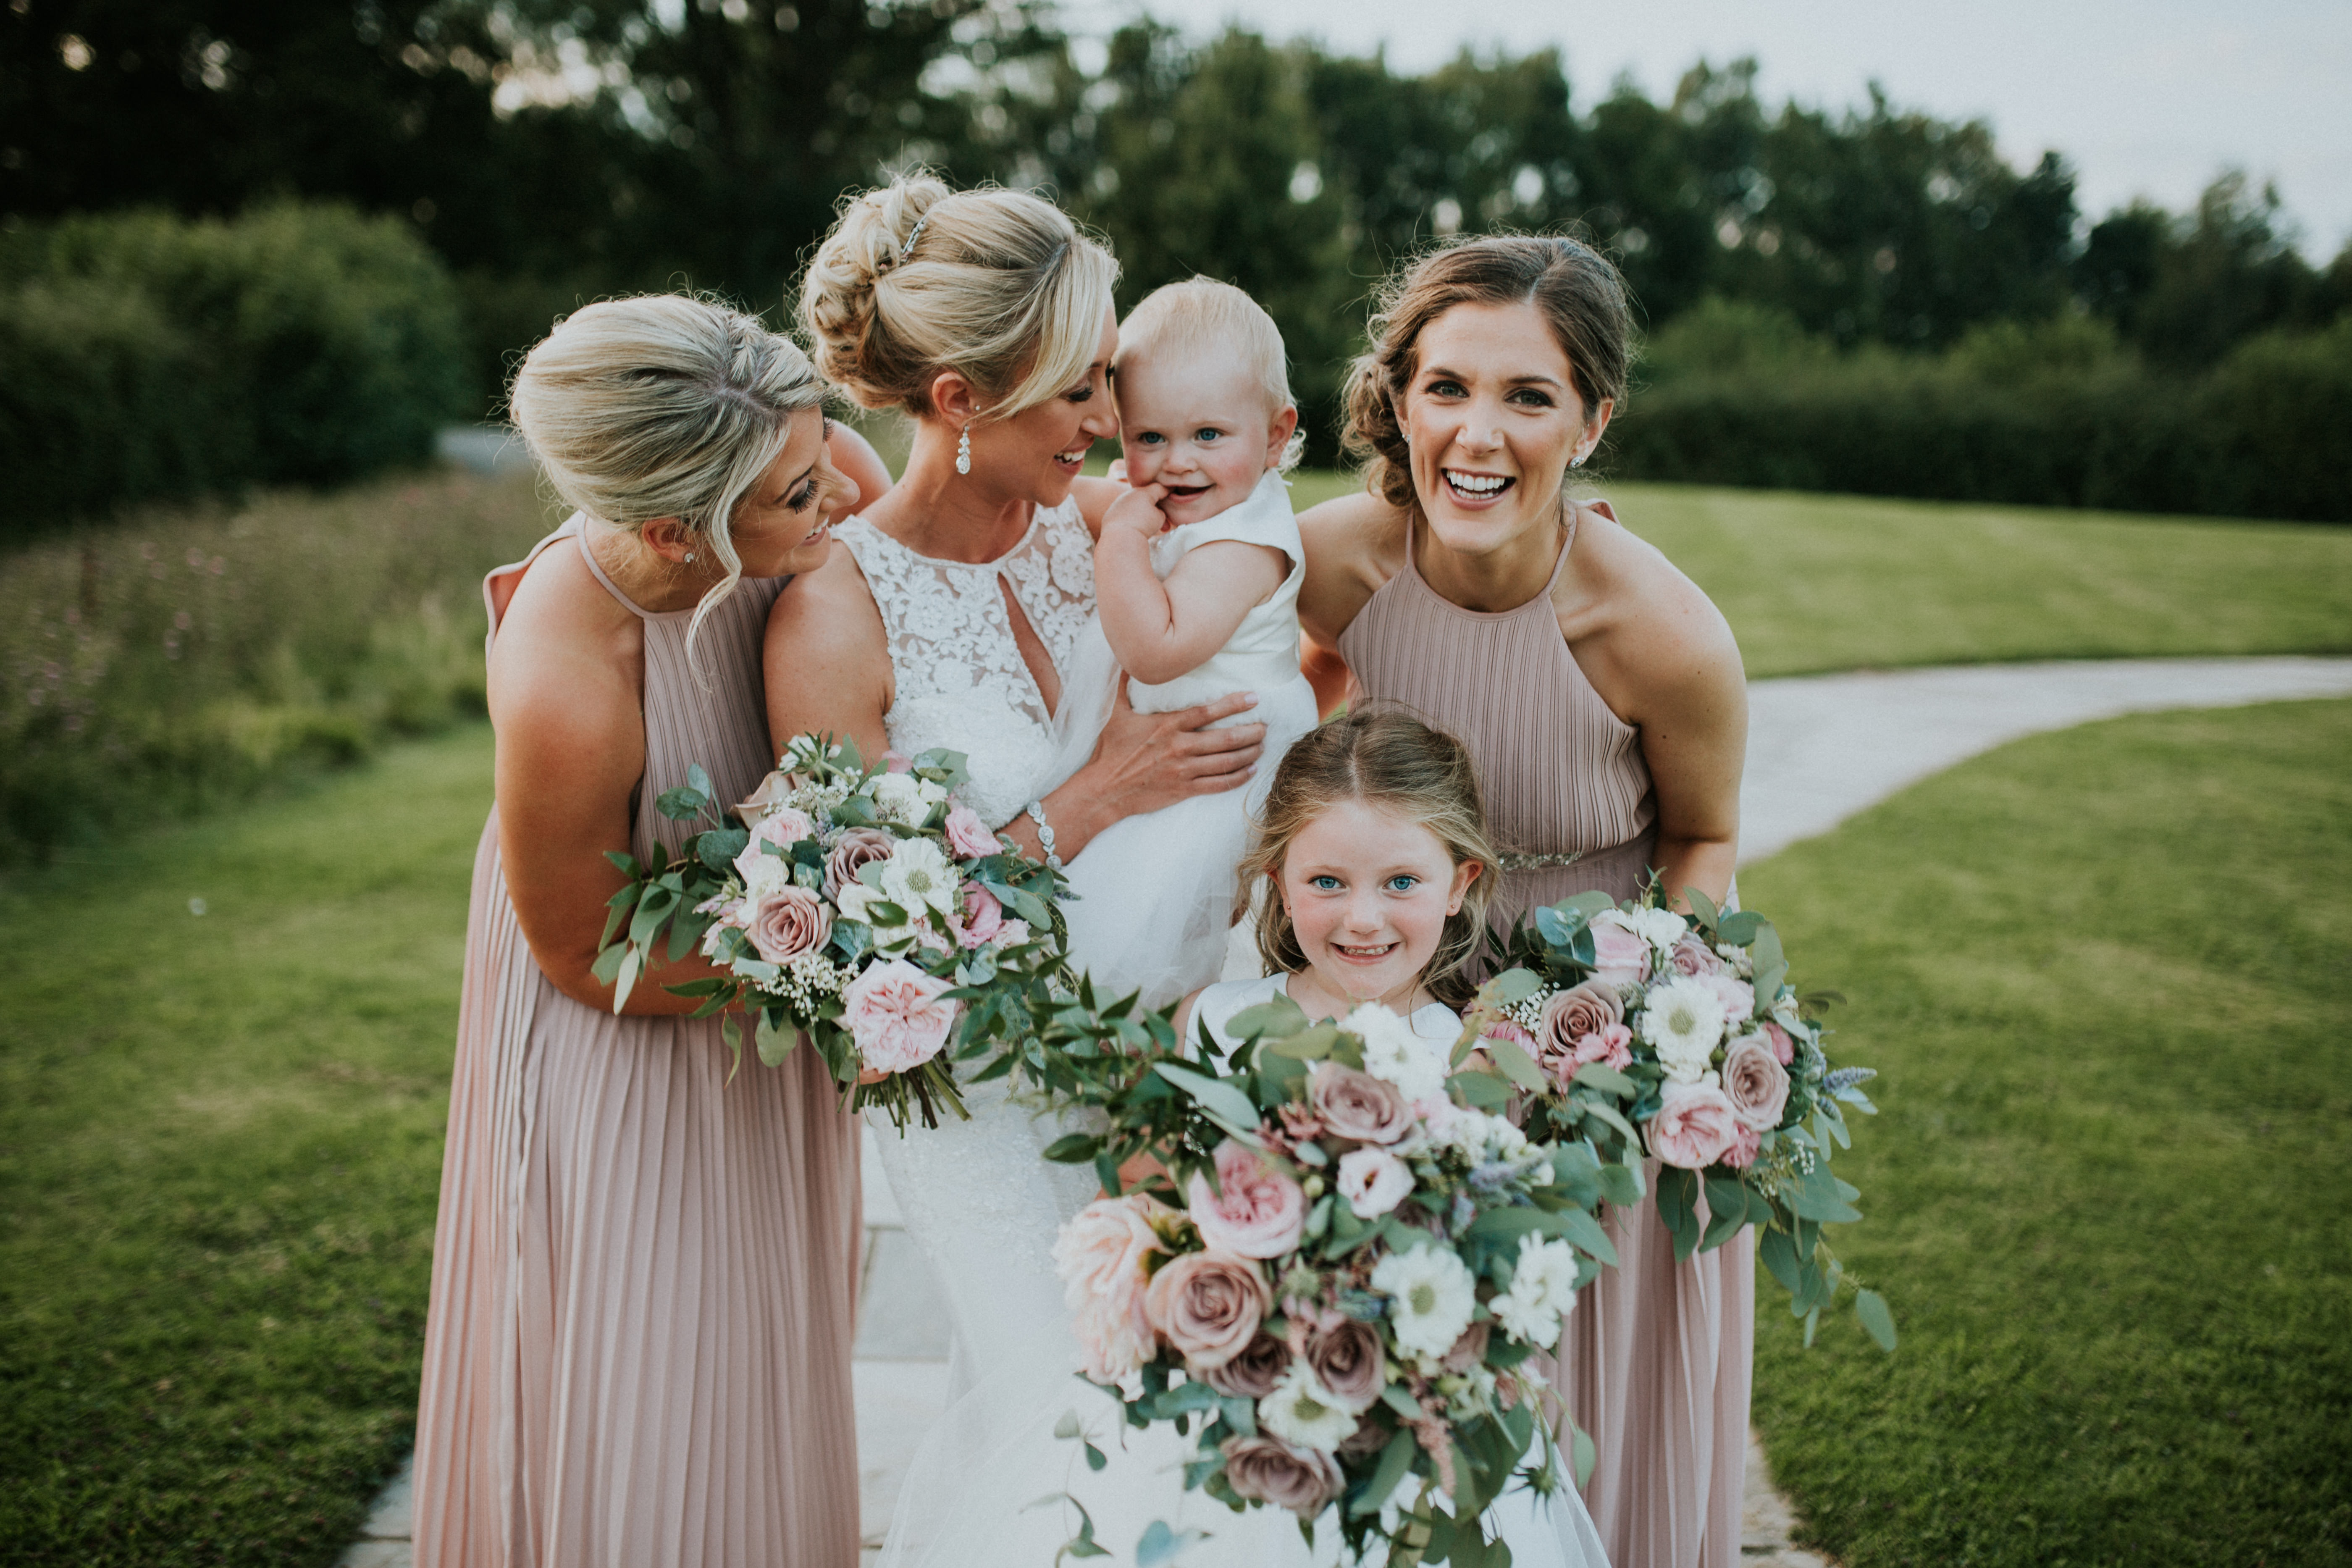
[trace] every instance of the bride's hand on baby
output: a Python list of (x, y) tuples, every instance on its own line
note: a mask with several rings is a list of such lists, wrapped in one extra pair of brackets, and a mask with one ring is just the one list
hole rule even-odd
[(1212, 729), (1216, 721), (1255, 706), (1255, 694), (1238, 691), (1204, 704), (1167, 713), (1139, 714), (1131, 707), (1124, 679), (1088, 768), (1090, 791), (1118, 818), (1154, 811), (1194, 795), (1223, 792), (1246, 783), (1263, 751), (1265, 725), (1255, 722)]

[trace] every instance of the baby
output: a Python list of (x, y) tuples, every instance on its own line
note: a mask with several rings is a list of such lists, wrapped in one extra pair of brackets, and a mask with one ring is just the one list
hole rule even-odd
[(1140, 989), (1145, 1006), (1164, 1005), (1219, 976), (1249, 824), (1284, 751), (1318, 720), (1313, 691), (1300, 672), (1297, 603), (1304, 558), (1283, 472), (1296, 461), (1297, 411), (1289, 392), (1281, 337), (1270, 317), (1240, 289), (1200, 278), (1154, 291), (1122, 323), (1112, 370), (1129, 490), (1108, 509), (1094, 557), (1101, 641), (1074, 660), (1056, 722), (1064, 759), (1081, 763), (1108, 718), (1120, 669), (1137, 711), (1173, 711), (1242, 689), (1255, 693), (1258, 706), (1226, 722), (1265, 722), (1265, 752), (1254, 784), (1124, 820), (1096, 838), (1069, 870), (1080, 901), (1070, 910), (1071, 957), (1105, 998)]

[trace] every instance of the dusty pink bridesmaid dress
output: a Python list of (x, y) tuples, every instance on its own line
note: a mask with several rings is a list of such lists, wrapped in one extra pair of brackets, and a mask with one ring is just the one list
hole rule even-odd
[[(857, 1490), (850, 1364), (859, 1215), (856, 1131), (812, 1052), (772, 1070), (751, 1059), (732, 1079), (716, 1020), (615, 1016), (563, 996), (542, 976), (523, 940), (501, 876), (495, 807), (478, 852), (425, 1354), (415, 1470), (415, 1562), (424, 1568), (851, 1568), (857, 1557)], [(634, 853), (683, 836), (651, 803), (701, 763), (725, 802), (743, 798), (771, 765), (760, 668), (764, 618), (781, 583), (748, 581), (709, 618), (697, 642), (702, 686), (685, 658), (688, 614), (640, 612), (598, 571), (598, 579), (644, 621), (646, 764), (635, 808)], [(485, 585), (495, 624), (528, 562), (494, 573)], [(580, 548), (577, 517), (533, 551)]]
[[(1493, 614), (1467, 611), (1439, 595), (1416, 573), (1409, 541), (1405, 568), (1377, 591), (1339, 638), (1339, 652), (1370, 700), (1401, 705), (1465, 742), (1475, 760), (1490, 823), (1501, 845), (1541, 864), (1507, 870), (1493, 918), (1503, 928), (1528, 910), (1594, 888), (1626, 899), (1645, 881), (1655, 837), (1655, 801), (1636, 731), (1616, 718), (1587, 680), (1561, 635), (1546, 590), (1522, 606)], [(1603, 1222), (1622, 1260), (1585, 1289), (1568, 1321), (1554, 1376), (1573, 1419), (1597, 1444), (1597, 1464), (1583, 1495), (1615, 1568), (1733, 1568), (1740, 1562), (1740, 1519), (1753, 1353), (1754, 1233), (1678, 1263), (1652, 1197), (1631, 1209), (1609, 1209)], [(1555, 584), (1573, 544), (1572, 533), (1552, 573)]]

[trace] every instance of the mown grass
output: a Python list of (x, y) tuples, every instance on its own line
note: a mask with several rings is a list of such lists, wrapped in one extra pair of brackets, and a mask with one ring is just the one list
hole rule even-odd
[[(1751, 677), (1860, 668), (2053, 658), (2352, 652), (2352, 528), (2172, 518), (1661, 485), (1610, 484), (1602, 488), (1622, 521), (1661, 550), (1711, 595), (1735, 628)], [(1293, 493), (1301, 507), (1355, 488), (1347, 475), (1302, 475)]]
[(488, 802), (488, 731), (476, 726), (388, 752), (373, 766), (203, 824), (143, 831), (0, 886), (0, 1561), (31, 1564), (330, 1564), (358, 1529), (369, 1499), (411, 1443), (471, 858)]
[(1757, 1415), (1774, 1468), (1821, 1545), (1853, 1568), (1895, 1565), (2278, 1565), (2352, 1563), (2352, 1034), (2345, 1021), (2352, 952), (2352, 703), (2338, 701), (2132, 718), (2019, 742), (1908, 791), (1827, 836), (1742, 873), (1743, 898), (1776, 919), (1808, 983), (1845, 992), (1839, 1058), (1879, 1066), (1881, 1117), (1862, 1125), (1840, 1171), (1863, 1188), (1866, 1219), (1838, 1241), (1841, 1253), (1894, 1301), (1905, 1338), (1885, 1358), (1841, 1318), (1810, 1353), (1769, 1288), (1759, 1296)]

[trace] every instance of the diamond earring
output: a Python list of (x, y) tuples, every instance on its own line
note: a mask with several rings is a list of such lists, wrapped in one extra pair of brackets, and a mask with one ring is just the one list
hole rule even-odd
[(956, 470), (960, 475), (969, 475), (971, 467), (970, 432), (970, 426), (968, 422), (960, 437), (955, 465)]

